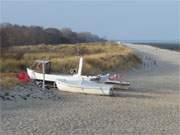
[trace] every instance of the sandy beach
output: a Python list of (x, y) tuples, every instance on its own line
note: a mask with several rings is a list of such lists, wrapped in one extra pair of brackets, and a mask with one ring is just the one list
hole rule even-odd
[(133, 48), (135, 52), (142, 60), (142, 64), (130, 71), (123, 73), (124, 79), (130, 81), (131, 85), (130, 90), (122, 90), (112, 97), (69, 93), (59, 91), (55, 89), (47, 90), (43, 91), (35, 86), (30, 84), (26, 86), (18, 86), (9, 90), (4, 99), (3, 95), (8, 91), (4, 89), (0, 89), (0, 103), (1, 107), (0, 114), (0, 126), (1, 128), (0, 133), (3, 135), (87, 135), (85, 134), (94, 135), (173, 135), (178, 135), (180, 132), (180, 96), (179, 92), (180, 88), (180, 77), (179, 73), (180, 67), (180, 52), (162, 49), (145, 45), (126, 44), (128, 47)]

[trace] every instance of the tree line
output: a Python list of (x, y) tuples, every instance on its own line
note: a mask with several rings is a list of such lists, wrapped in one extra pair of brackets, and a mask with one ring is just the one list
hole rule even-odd
[(0, 47), (7, 47), (21, 45), (29, 45), (46, 44), (50, 44), (54, 45), (59, 44), (70, 44), (81, 43), (94, 42), (105, 41), (105, 39), (99, 37), (89, 32), (80, 32), (78, 33), (73, 31), (69, 28), (55, 29), (57, 28), (45, 28), (38, 26), (26, 26), (14, 25), (7, 23), (2, 23), (4, 24), (0, 24)]

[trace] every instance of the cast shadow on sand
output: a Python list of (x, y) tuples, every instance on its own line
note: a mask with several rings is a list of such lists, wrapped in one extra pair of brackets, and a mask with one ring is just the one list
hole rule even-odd
[(129, 90), (114, 90), (112, 94), (112, 97), (116, 97), (129, 98), (144, 99), (155, 99), (155, 97), (147, 94), (151, 93), (143, 90), (127, 89)]

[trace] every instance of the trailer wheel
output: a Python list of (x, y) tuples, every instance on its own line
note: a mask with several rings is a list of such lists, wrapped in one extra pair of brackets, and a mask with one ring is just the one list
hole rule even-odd
[(37, 86), (42, 88), (43, 84), (43, 82), (41, 81), (35, 81), (35, 83)]

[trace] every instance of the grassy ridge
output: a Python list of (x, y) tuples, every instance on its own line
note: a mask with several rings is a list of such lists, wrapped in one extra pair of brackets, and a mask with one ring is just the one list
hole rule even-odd
[(48, 59), (52, 61), (52, 69), (54, 72), (69, 73), (70, 69), (73, 68), (77, 68), (79, 59), (78, 55), (83, 55), (85, 60), (84, 69), (83, 68), (83, 73), (88, 74), (86, 73), (92, 74), (101, 73), (104, 71), (116, 69), (128, 69), (136, 65), (139, 61), (139, 59), (134, 55), (132, 50), (121, 45), (118, 45), (114, 43), (92, 43), (94, 44), (90, 44), (68, 45), (61, 45), (55, 46), (49, 45), (27, 46), (22, 46), (12, 47), (2, 53), (0, 65), (1, 72), (17, 72), (21, 70), (25, 67), (27, 66), (31, 66), (34, 61), (38, 59)]
[(0, 68), (1, 72), (6, 73), (13, 72), (13, 73), (21, 71), (27, 67), (31, 67), (31, 66), (35, 60), (40, 59), (49, 59), (52, 63), (52, 69), (54, 72), (65, 73), (69, 73), (70, 69), (74, 68), (78, 68), (79, 55), (83, 56), (84, 57), (83, 74), (88, 74), (92, 75), (114, 70), (126, 70), (131, 68), (137, 65), (140, 61), (134, 54), (132, 49), (125, 47), (125, 46), (114, 43), (110, 43), (106, 42), (108, 43), (93, 43), (70, 45), (59, 45), (55, 46), (49, 45), (25, 46), (22, 46), (12, 47), (7, 50), (2, 50), (2, 52), (0, 64)]

